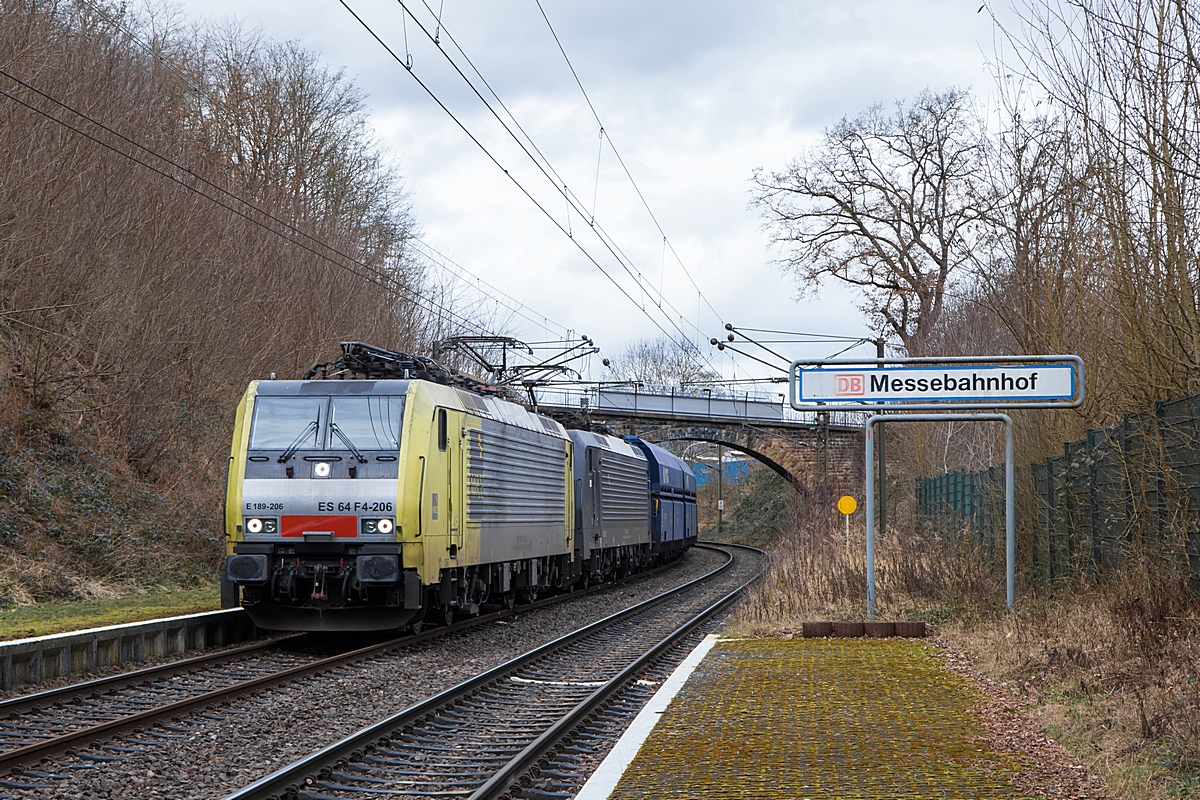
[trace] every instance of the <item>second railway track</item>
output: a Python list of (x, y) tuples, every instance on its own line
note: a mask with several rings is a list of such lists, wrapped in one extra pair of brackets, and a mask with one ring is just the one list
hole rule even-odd
[[(0, 743), (0, 797), (47, 796), (76, 796), (81, 783), (89, 791), (92, 782), (80, 777), (82, 769), (99, 778), (122, 768), (119, 763), (128, 755), (151, 752), (159, 745), (186, 737), (210, 722), (237, 724), (246, 712), (228, 708), (229, 700), (242, 695), (247, 703), (265, 705), (256, 695), (275, 686), (282, 686), (336, 669), (339, 665), (368, 660), (387, 651), (501, 618), (501, 614), (485, 615), (454, 627), (388, 641), (331, 656), (314, 653), (312, 648), (301, 647), (305, 637), (289, 637), (287, 641), (253, 645), (0, 702)], [(143, 795), (100, 790), (83, 796), (118, 797)], [(88, 745), (117, 736), (117, 742), (89, 750)]]
[(714, 617), (763, 571), (765, 555), (750, 548), (730, 548), (729, 562), (721, 570), (587, 626), (477, 676), (293, 764), (229, 796), (226, 800), (346, 800), (370, 796), (398, 798), (457, 797), (484, 800), (503, 798), (570, 798), (605, 749), (651, 693), (639, 676)]

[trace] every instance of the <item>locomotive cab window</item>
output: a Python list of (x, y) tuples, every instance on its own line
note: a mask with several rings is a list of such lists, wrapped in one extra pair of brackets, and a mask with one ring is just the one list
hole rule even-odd
[(373, 450), (398, 450), (400, 428), (403, 415), (404, 396), (359, 396), (355, 397), (333, 396), (331, 403), (329, 421), (341, 435), (334, 434), (330, 439), (330, 447), (336, 447), (345, 443), (343, 437), (360, 449)]
[(260, 397), (256, 399), (249, 443), (250, 450), (285, 450), (292, 447), (299, 450), (344, 449), (352, 444), (355, 448), (369, 450), (397, 450), (405, 400), (404, 396)]
[(438, 430), (438, 447), (439, 451), (446, 451), (448, 442), (448, 429), (447, 412), (443, 409), (439, 409), (437, 422)]
[(282, 450), (295, 445), (298, 450), (314, 450), (322, 447), (328, 397), (258, 397), (255, 402), (249, 445), (250, 449)]

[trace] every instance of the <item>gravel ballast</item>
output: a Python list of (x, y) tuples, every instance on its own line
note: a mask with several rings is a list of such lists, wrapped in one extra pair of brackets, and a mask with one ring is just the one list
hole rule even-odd
[[(221, 798), (284, 765), (548, 641), (705, 574), (726, 560), (724, 554), (698, 549), (690, 551), (672, 568), (623, 586), (468, 629), (271, 690), (166, 726), (138, 732), (40, 769), (69, 778), (49, 779), (26, 774), (18, 781), (39, 786), (35, 789), (7, 789), (16, 796), (56, 798)], [(95, 761), (97, 756), (116, 760)]]

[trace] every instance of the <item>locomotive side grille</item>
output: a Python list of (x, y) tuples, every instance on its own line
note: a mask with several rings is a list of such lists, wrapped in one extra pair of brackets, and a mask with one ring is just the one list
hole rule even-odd
[(609, 453), (602, 452), (599, 459), (603, 523), (628, 523), (645, 525), (648, 519), (649, 489), (645, 461), (626, 458)]
[(564, 519), (566, 468), (564, 440), (483, 419), (483, 430), (469, 430), (468, 521), (483, 523), (501, 523), (535, 525), (561, 525)]

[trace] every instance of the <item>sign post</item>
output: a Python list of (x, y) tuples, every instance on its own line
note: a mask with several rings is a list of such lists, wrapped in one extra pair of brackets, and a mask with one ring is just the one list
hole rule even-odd
[(845, 519), (845, 528), (846, 550), (848, 556), (850, 552), (850, 542), (849, 521), (850, 517), (855, 511), (857, 507), (856, 500), (851, 496), (847, 495), (842, 497), (838, 500), (837, 507), (839, 512), (843, 514)]
[(808, 411), (955, 411), (976, 413), (907, 413), (869, 416), (865, 423), (867, 616), (873, 617), (875, 605), (874, 445), (872, 427), (884, 419), (894, 422), (1003, 421), (1006, 429), (1006, 597), (1009, 609), (1015, 602), (1015, 485), (1013, 467), (1014, 439), (1012, 419), (1003, 413), (977, 413), (987, 409), (1034, 408), (1077, 408), (1084, 401), (1084, 367), (1082, 359), (1075, 355), (966, 357), (889, 359), (834, 359), (793, 362), (789, 376), (790, 404), (794, 409)]

